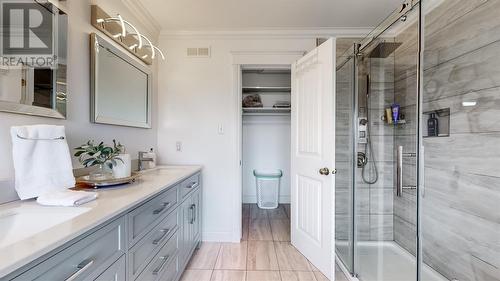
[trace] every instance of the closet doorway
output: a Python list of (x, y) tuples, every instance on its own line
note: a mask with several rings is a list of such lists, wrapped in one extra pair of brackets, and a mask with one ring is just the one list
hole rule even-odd
[(254, 66), (243, 66), (241, 78), (242, 83), (242, 125), (242, 200), (244, 204), (257, 204), (258, 200), (255, 171), (263, 176), (276, 174), (276, 181), (267, 181), (265, 188), (272, 190), (262, 190), (263, 208), (274, 209), (273, 203), (275, 195), (272, 191), (274, 183), (280, 183), (276, 199), (279, 204), (290, 204), (290, 171), (291, 107), (291, 72), (290, 67)]

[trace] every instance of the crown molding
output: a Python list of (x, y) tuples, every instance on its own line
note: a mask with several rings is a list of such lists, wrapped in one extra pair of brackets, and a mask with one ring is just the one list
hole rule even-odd
[(161, 27), (160, 25), (148, 11), (143, 5), (140, 1), (134, 0), (121, 0), (125, 7), (139, 20), (141, 24), (147, 31), (155, 39), (160, 35)]
[(251, 30), (246, 29), (222, 30), (162, 30), (160, 33), (160, 38), (184, 38), (189, 39), (193, 38), (200, 39), (264, 39), (312, 39), (320, 37), (365, 37), (373, 28), (366, 27), (368, 28), (328, 28), (306, 29), (273, 29)]

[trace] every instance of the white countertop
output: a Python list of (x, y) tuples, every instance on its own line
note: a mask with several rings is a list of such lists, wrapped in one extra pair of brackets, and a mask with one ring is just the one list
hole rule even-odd
[[(50, 252), (99, 225), (123, 213), (133, 207), (145, 201), (194, 173), (201, 170), (201, 166), (160, 166), (145, 173), (135, 183), (107, 189), (100, 189), (92, 192), (98, 192), (99, 196), (97, 200), (83, 205), (77, 208), (88, 208), (89, 210), (75, 216), (53, 226), (36, 233), (11, 244), (0, 243), (0, 277), (3, 277)], [(16, 209), (29, 209), (42, 214), (47, 211), (51, 212), (55, 210), (69, 213), (73, 212), (74, 207), (48, 207), (39, 205), (33, 200), (26, 200), (0, 205), (0, 215)], [(8, 227), (0, 226), (0, 242), (2, 238), (2, 232), (7, 233)]]

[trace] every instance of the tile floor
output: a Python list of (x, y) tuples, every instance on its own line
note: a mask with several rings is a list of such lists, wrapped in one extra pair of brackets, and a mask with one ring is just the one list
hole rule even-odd
[[(290, 244), (290, 206), (285, 204), (274, 210), (261, 210), (254, 204), (243, 204), (243, 235), (241, 243), (212, 243), (206, 242), (202, 243), (201, 248), (195, 252), (185, 272), (180, 281), (327, 281), (328, 279), (320, 272), (301, 254)], [(345, 280), (337, 277), (338, 281)]]

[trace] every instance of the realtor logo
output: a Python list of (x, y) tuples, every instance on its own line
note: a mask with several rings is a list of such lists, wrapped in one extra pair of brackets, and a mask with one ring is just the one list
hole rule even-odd
[(3, 38), (2, 43), (3, 55), (51, 55), (53, 50), (53, 16), (50, 8), (42, 4), (36, 3), (32, 1), (26, 2), (14, 1), (16, 2), (6, 1), (2, 1), (1, 19)]

